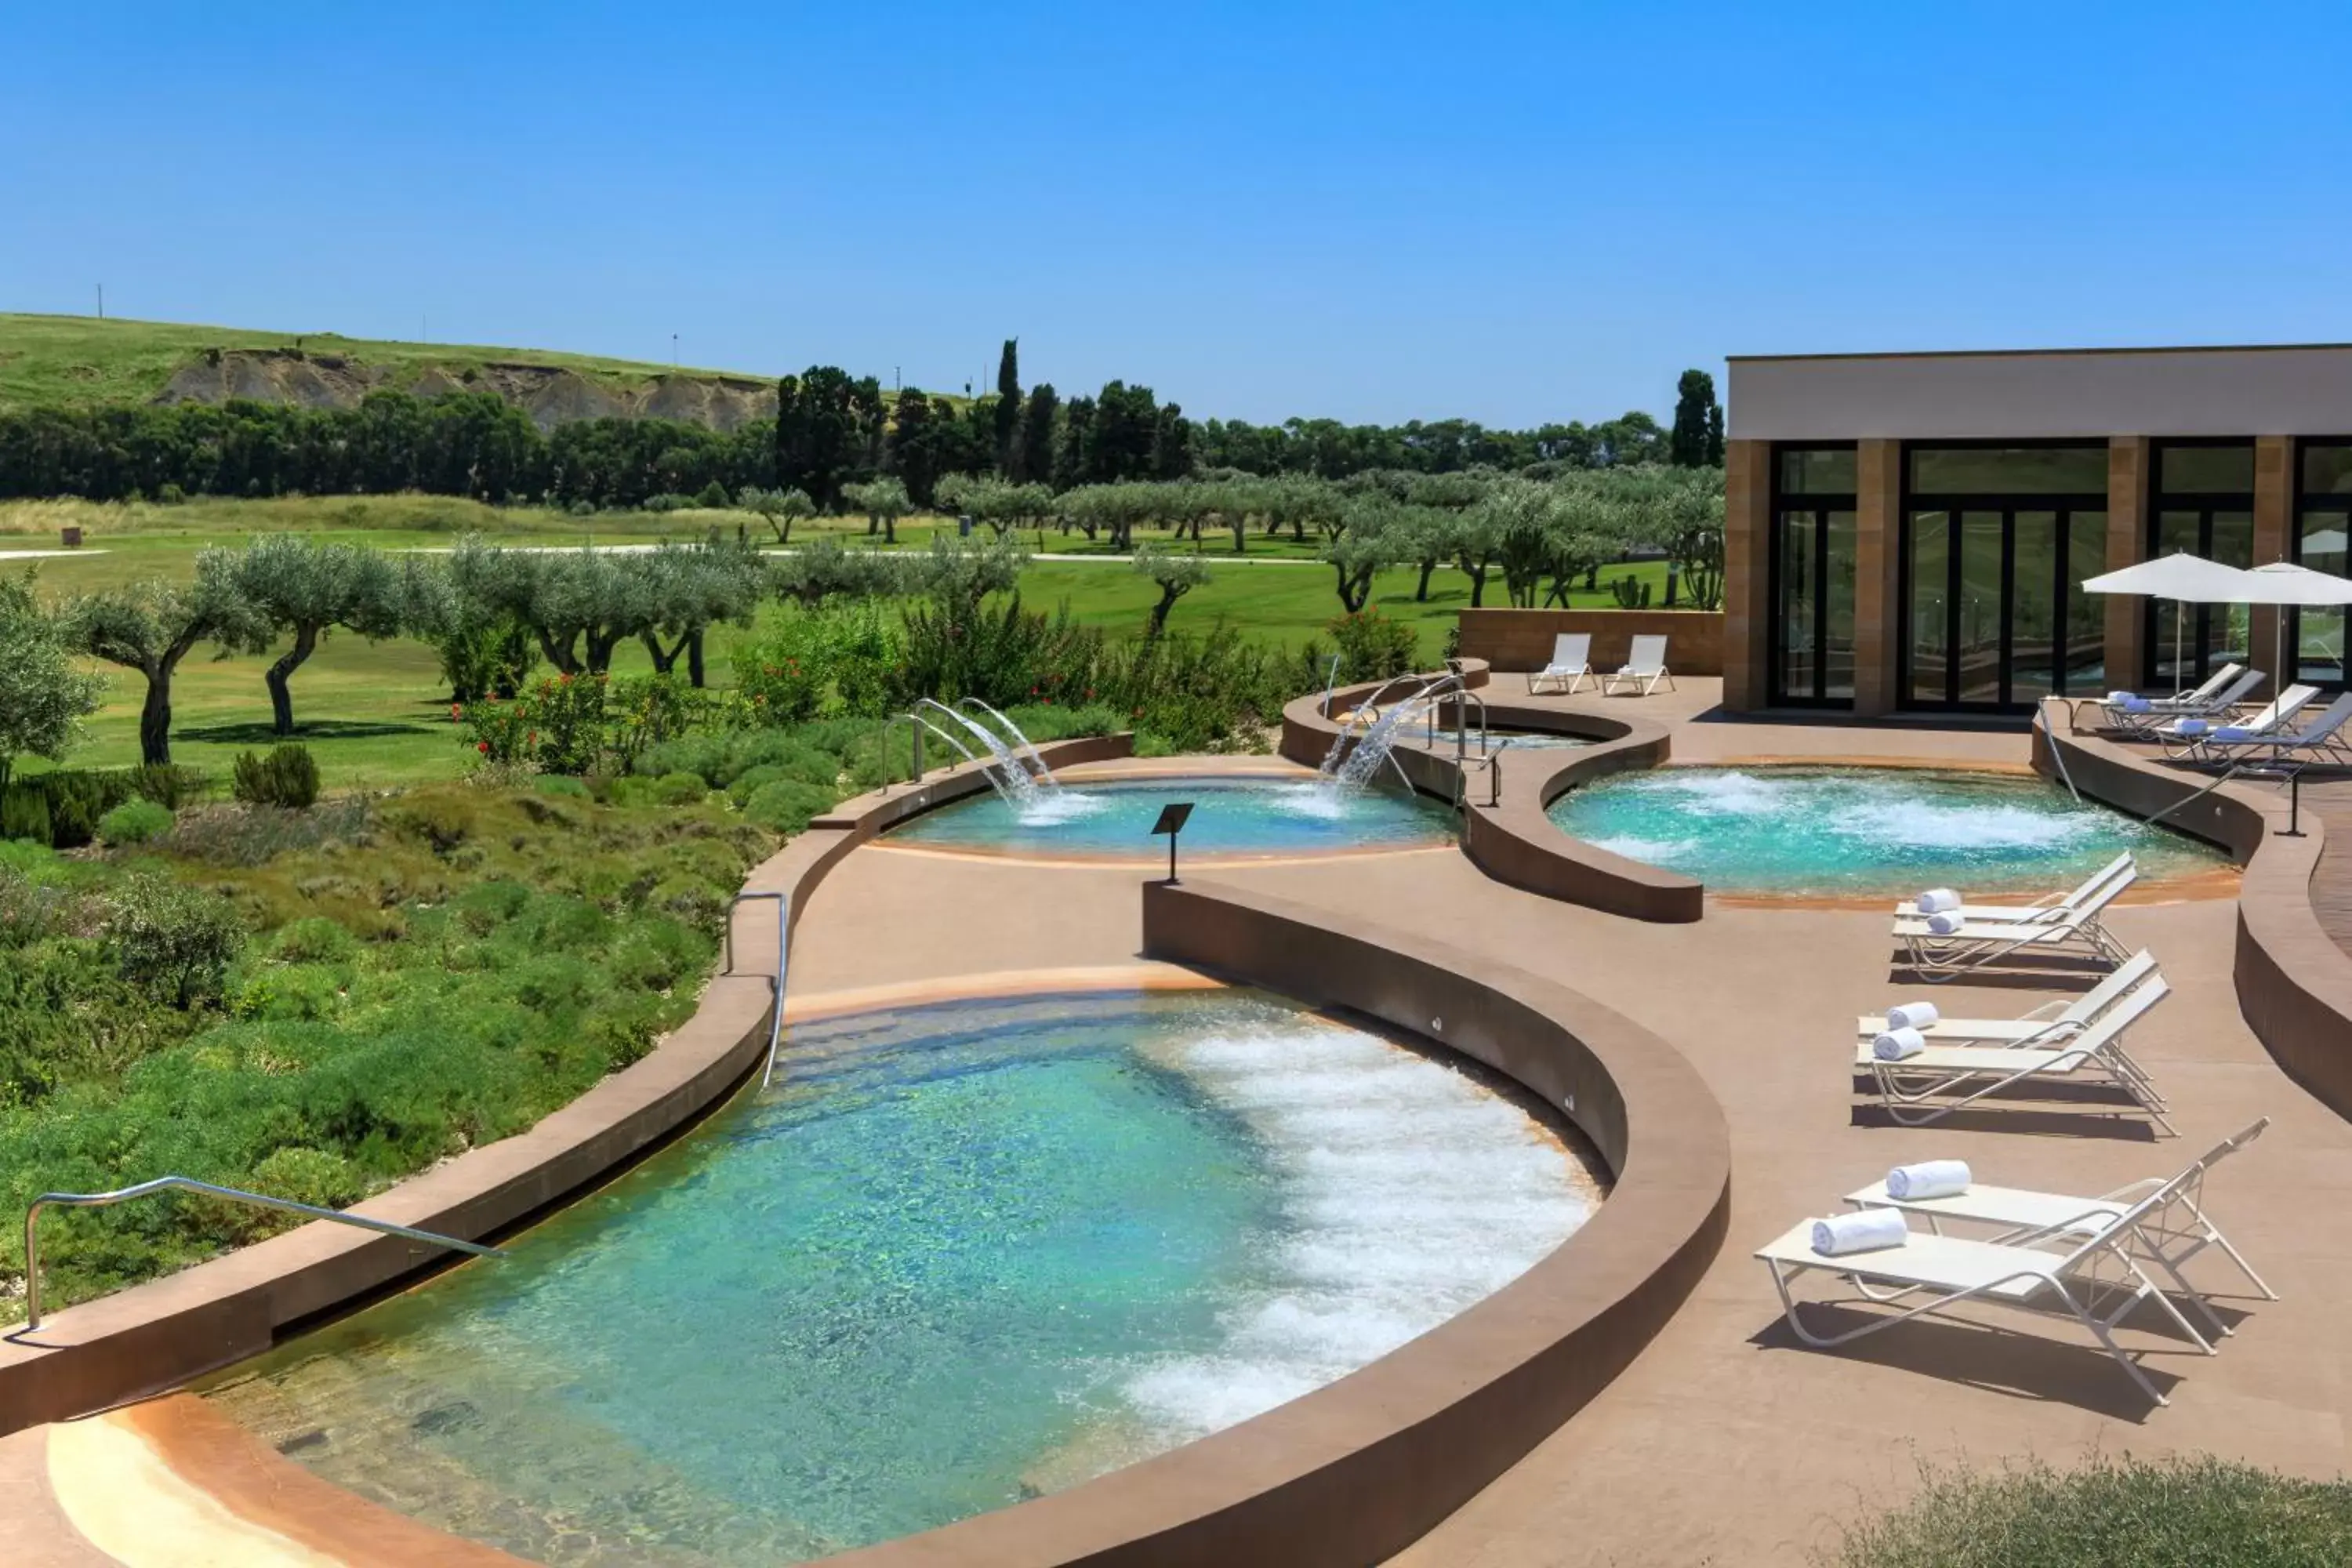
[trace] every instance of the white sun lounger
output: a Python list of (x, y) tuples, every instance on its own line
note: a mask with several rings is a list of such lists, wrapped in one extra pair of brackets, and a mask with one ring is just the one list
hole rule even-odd
[[(2092, 990), (2070, 1001), (2047, 1003), (2014, 1019), (1940, 1018), (1919, 1031), (1929, 1046), (2049, 1047), (2080, 1033), (2142, 984), (2158, 975), (2153, 953), (2142, 949), (2104, 978)], [(1858, 1016), (1855, 1068), (1865, 1070), (1874, 1063), (1873, 1042), (1887, 1026), (1883, 1014)]]
[(2127, 738), (2149, 735), (2168, 722), (2183, 718), (2217, 719), (2248, 699), (2264, 679), (2263, 675), (2235, 663), (2225, 664), (2196, 689), (2177, 698), (2149, 698), (2144, 707), (2130, 707), (2107, 700), (2100, 700), (2101, 728), (2116, 731)]
[(1662, 682), (1671, 690), (1676, 689), (1666, 667), (1667, 635), (1633, 636), (1627, 662), (1622, 668), (1605, 678), (1602, 688), (1604, 694), (1613, 693), (1621, 681), (1629, 684), (1639, 695), (1647, 696)]
[[(2315, 687), (2297, 683), (2285, 689), (2272, 702), (2247, 718), (2230, 721), (2225, 725), (2243, 739), (2268, 739), (2281, 733), (2318, 694)], [(2212, 731), (2226, 726), (2200, 721), (2179, 720), (2151, 732), (2163, 745), (2168, 759), (2202, 761), (2212, 755)], [(2181, 725), (2192, 722), (2201, 726), (2196, 733), (2182, 733)]]
[(1541, 671), (1529, 674), (1528, 691), (1534, 695), (1547, 681), (1555, 684), (1565, 682), (1562, 691), (1571, 694), (1578, 690), (1585, 679), (1595, 678), (1591, 667), (1589, 655), (1591, 637), (1589, 633), (1561, 633), (1557, 635), (1550, 660)]
[[(2169, 1187), (2173, 1196), (2165, 1207), (2144, 1215), (2128, 1232), (2114, 1233), (2135, 1258), (2161, 1271), (2196, 1305), (2219, 1337), (2234, 1331), (2213, 1311), (2207, 1294), (2188, 1282), (2181, 1270), (2189, 1260), (2210, 1246), (2221, 1248), (2266, 1300), (2279, 1298), (2209, 1217), (2202, 1205), (2204, 1182), (2217, 1163), (2256, 1140), (2270, 1124), (2266, 1116), (2208, 1151), (2174, 1179), (2148, 1178), (2093, 1198), (1972, 1184), (1965, 1193), (1928, 1199), (1896, 1199), (1888, 1194), (1884, 1179), (1846, 1195), (1845, 1202), (1857, 1208), (1891, 1207), (1925, 1219), (1933, 1234), (1943, 1235), (1946, 1223), (1986, 1226), (1997, 1233), (1983, 1238), (2006, 1245), (2042, 1242), (2105, 1230), (2152, 1191)], [(2206, 1336), (2189, 1328), (2201, 1345)]]
[(2314, 764), (2342, 764), (2352, 761), (2352, 748), (2348, 748), (2341, 733), (2347, 721), (2352, 721), (2352, 691), (2338, 696), (2320, 715), (2292, 734), (2281, 731), (2241, 740), (2207, 737), (2200, 760), (2210, 763), (2235, 763), (2252, 758), (2292, 771)]
[[(2074, 1315), (2156, 1405), (2168, 1403), (2113, 1336), (2112, 1329), (2141, 1301), (2153, 1299), (2210, 1354), (2213, 1349), (2188, 1324), (2124, 1243), (2131, 1229), (2173, 1201), (2183, 1176), (2164, 1184), (2080, 1237), (2039, 1247), (1912, 1232), (1901, 1246), (1836, 1256), (1821, 1254), (1811, 1247), (1811, 1220), (1801, 1223), (1755, 1253), (1771, 1273), (1788, 1324), (1801, 1342), (1815, 1348), (1832, 1348), (1916, 1317), (1938, 1314), (1969, 1300), (2036, 1310), (2053, 1303)], [(1927, 1299), (1841, 1333), (1823, 1335), (1806, 1328), (1789, 1286), (1795, 1278), (1812, 1270), (1847, 1277), (1869, 1302), (1898, 1306), (1908, 1297)], [(2093, 1310), (2098, 1296), (2112, 1290), (2123, 1299), (2105, 1314)], [(2121, 1279), (2105, 1281), (2096, 1270), (2112, 1261)]]
[(1870, 1057), (1867, 1067), (1889, 1118), (1906, 1126), (1926, 1125), (2016, 1085), (2074, 1080), (2105, 1083), (2119, 1089), (2165, 1133), (2172, 1133), (2165, 1101), (2147, 1073), (2121, 1048), (2125, 1031), (2168, 994), (2168, 986), (2158, 973), (2137, 985), (2078, 1033), (2043, 1046), (1935, 1046), (1896, 1061)]
[[(2058, 912), (2077, 908), (2097, 896), (2108, 881), (2119, 879), (2126, 885), (2137, 878), (2136, 860), (2127, 849), (2067, 891), (2050, 894), (2026, 904), (1964, 905), (1951, 912), (1972, 923), (1991, 921), (2042, 921), (2051, 919)], [(1917, 913), (1914, 900), (1897, 902), (1894, 913), (1897, 921), (1926, 920)]]
[(2105, 879), (2074, 906), (2053, 906), (2041, 918), (1964, 919), (1956, 930), (1937, 933), (1925, 916), (1897, 917), (1893, 934), (1905, 945), (1907, 963), (1927, 983), (1939, 983), (1967, 970), (2011, 957), (2083, 956), (2113, 967), (2124, 962), (2129, 953), (2102, 923), (2105, 910), (2136, 879), (2136, 868)]

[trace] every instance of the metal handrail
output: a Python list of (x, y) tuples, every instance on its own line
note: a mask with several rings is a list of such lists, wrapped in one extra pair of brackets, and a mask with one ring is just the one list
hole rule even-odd
[(25, 1230), (26, 1266), (27, 1318), (22, 1333), (37, 1330), (41, 1322), (40, 1279), (37, 1221), (44, 1206), (100, 1207), (167, 1190), (187, 1190), (339, 1223), (484, 1257), (507, 1257), (502, 1249), (391, 1222), (175, 1175), (165, 1175), (122, 1189), (95, 1194), (45, 1193), (34, 1199), (26, 1211)]
[(788, 895), (781, 890), (740, 891), (729, 901), (726, 921), (724, 973), (735, 973), (734, 918), (736, 908), (745, 901), (772, 900), (778, 903), (778, 923), (776, 972), (772, 979), (772, 1002), (770, 1042), (761, 1086), (764, 1089), (771, 1083), (780, 1050), (789, 952), (790, 906)]

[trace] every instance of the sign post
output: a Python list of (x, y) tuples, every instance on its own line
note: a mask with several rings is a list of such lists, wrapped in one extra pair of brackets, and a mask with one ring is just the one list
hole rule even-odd
[(1167, 803), (1150, 831), (1153, 836), (1165, 835), (1169, 841), (1170, 870), (1165, 883), (1177, 886), (1177, 838), (1193, 809), (1193, 802)]

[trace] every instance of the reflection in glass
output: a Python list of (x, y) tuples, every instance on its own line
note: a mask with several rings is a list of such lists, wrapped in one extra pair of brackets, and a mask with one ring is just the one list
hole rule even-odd
[(1950, 544), (1948, 514), (1941, 511), (1921, 511), (1911, 515), (1909, 646), (1910, 701), (1936, 705), (1948, 700), (1949, 580)]
[[(2342, 608), (2305, 607), (2295, 612), (2299, 679), (2311, 682), (2340, 687), (2345, 681), (2346, 611)], [(2306, 511), (2302, 518), (2297, 560), (2309, 569), (2342, 576), (2352, 574), (2352, 553), (2347, 553), (2347, 531), (2352, 531), (2352, 511)]]
[[(2203, 611), (2202, 658), (2190, 663), (2189, 668), (2197, 680), (2226, 662), (2249, 662), (2251, 640), (2250, 606), (2242, 605), (2200, 606)], [(2221, 563), (2242, 569), (2252, 566), (2253, 528), (2252, 511), (2216, 511), (2210, 514), (2210, 557)]]
[(1908, 450), (1910, 489), (1919, 495), (2105, 495), (2108, 485), (2108, 447), (2103, 445), (2075, 447), (1915, 447)]
[(1817, 606), (1815, 599), (1815, 517), (1811, 511), (1789, 511), (1780, 515), (1780, 592), (1778, 647), (1780, 662), (1778, 693), (1783, 697), (1808, 698), (1814, 695), (1816, 678), (1814, 657)]
[(1849, 700), (1853, 697), (1854, 653), (1854, 602), (1856, 574), (1855, 515), (1850, 511), (1832, 511), (1827, 514), (1826, 544), (1827, 560), (1823, 697)]
[(1784, 450), (1780, 455), (1781, 492), (1785, 495), (1853, 495), (1857, 489), (1855, 448), (1843, 448)]
[(2066, 579), (2066, 650), (2063, 690), (2071, 694), (2097, 693), (2107, 689), (2104, 658), (2105, 597), (2087, 594), (2080, 587), (2083, 581), (2105, 570), (2105, 555), (2108, 517), (2105, 511), (2076, 511), (2070, 518)]
[(2165, 494), (2244, 493), (2253, 490), (2254, 451), (2250, 444), (2216, 447), (2190, 446), (2159, 447), (2158, 454), (2158, 466), (2157, 489)]
[[(2197, 607), (2160, 599), (2153, 601), (2152, 660), (2159, 682), (2178, 688), (2196, 683), (2182, 679), (2188, 668), (2197, 667), (2196, 627)], [(2158, 516), (2152, 559), (2177, 552), (2198, 553), (2201, 542), (2202, 513), (2191, 511), (2166, 511)], [(2175, 662), (2176, 647), (2181, 651), (2179, 664)]]
[(2046, 510), (2021, 510), (2014, 513), (2010, 618), (2010, 701), (2033, 701), (2056, 691), (2058, 514)]
[(2003, 574), (2001, 543), (2002, 514), (1995, 511), (1968, 511), (1960, 514), (1960, 572), (1958, 645), (1953, 652), (1959, 672), (1958, 700), (1963, 703), (1993, 704), (2000, 700), (2000, 642)]
[(2352, 444), (2305, 443), (2302, 456), (2302, 490), (2308, 496), (2352, 494)]

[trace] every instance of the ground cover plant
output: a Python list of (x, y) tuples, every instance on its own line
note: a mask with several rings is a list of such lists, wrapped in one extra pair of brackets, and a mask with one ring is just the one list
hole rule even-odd
[(2209, 1456), (2179, 1456), (2157, 1460), (2098, 1458), (2068, 1471), (2033, 1461), (1990, 1472), (1929, 1471), (1919, 1492), (1904, 1506), (1850, 1528), (1838, 1550), (1821, 1560), (1838, 1568), (2327, 1568), (2352, 1561), (2352, 1481), (2311, 1482)]
[[(611, 784), (526, 780), (508, 787), (451, 783), (375, 798), (347, 796), (304, 811), (241, 803), (186, 807), (166, 829), (105, 817), (124, 847), (69, 857), (21, 840), (0, 844), (0, 1210), (16, 1212), (40, 1190), (102, 1190), (169, 1172), (321, 1205), (343, 1205), (445, 1157), (523, 1129), (643, 1052), (690, 1013), (713, 953), (724, 903), (777, 837), (719, 797), (641, 799)], [(59, 1302), (133, 1282), (279, 1229), (283, 1217), (198, 1197), (174, 1196), (49, 1219), (45, 1235), (45, 1291)], [(22, 1242), (0, 1241), (0, 1294), (23, 1290)]]

